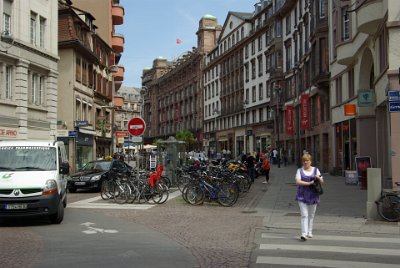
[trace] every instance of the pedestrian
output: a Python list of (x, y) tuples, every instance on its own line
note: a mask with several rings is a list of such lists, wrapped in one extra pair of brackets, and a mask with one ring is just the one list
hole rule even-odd
[(282, 153), (282, 155), (284, 166), (287, 166), (288, 162), (288, 155), (286, 150), (283, 150)]
[(305, 242), (308, 238), (312, 238), (313, 222), (317, 206), (320, 202), (319, 195), (315, 194), (312, 190), (310, 186), (314, 184), (314, 180), (318, 180), (323, 184), (323, 178), (318, 168), (312, 166), (312, 158), (310, 154), (307, 153), (302, 156), (303, 167), (298, 169), (296, 173), (295, 181), (298, 186), (296, 196), (296, 202), (297, 200), (299, 205), (301, 216), (301, 234), (300, 239)]
[(253, 183), (256, 177), (255, 162), (255, 158), (252, 154), (248, 154), (248, 156), (246, 160), (248, 172), (248, 174), (250, 178), (252, 183)]
[(265, 178), (266, 180), (262, 183), (268, 184), (269, 182), (269, 177), (270, 167), (270, 163), (268, 159), (268, 157), (264, 157), (262, 161), (262, 166), (264, 170), (264, 173), (266, 177)]
[(272, 152), (273, 156), (273, 164), (278, 164), (278, 151), (275, 147)]

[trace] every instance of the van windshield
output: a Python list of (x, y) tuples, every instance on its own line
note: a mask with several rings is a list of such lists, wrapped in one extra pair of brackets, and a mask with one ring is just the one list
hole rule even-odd
[(8, 170), (17, 171), (21, 171), (42, 170), (40, 171), (57, 170), (56, 160), (56, 148), (52, 147), (40, 146), (5, 146), (0, 148), (0, 171)]

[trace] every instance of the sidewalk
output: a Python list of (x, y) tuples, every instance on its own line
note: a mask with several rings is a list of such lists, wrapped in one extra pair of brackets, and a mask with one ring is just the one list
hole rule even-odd
[[(379, 220), (366, 220), (366, 210), (367, 190), (360, 190), (360, 186), (354, 185), (346, 185), (344, 177), (323, 174), (324, 178), (324, 193), (321, 197), (321, 202), (317, 209), (316, 215), (314, 221), (314, 228), (316, 233), (323, 230), (371, 233), (388, 234), (400, 234), (400, 223), (392, 223)], [(265, 187), (268, 189), (256, 207), (257, 212), (260, 216), (264, 216), (263, 224), (265, 228), (300, 229), (300, 216), (298, 204), (295, 198), (297, 187), (295, 184), (295, 175), (297, 167), (294, 165), (278, 168), (277, 165), (272, 165), (270, 173), (270, 184), (261, 184), (265, 177), (261, 176), (256, 180), (255, 187)]]

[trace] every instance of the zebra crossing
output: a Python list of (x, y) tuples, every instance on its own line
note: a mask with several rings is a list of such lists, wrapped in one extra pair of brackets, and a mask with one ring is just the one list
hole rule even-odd
[(259, 245), (253, 253), (255, 261), (255, 265), (250, 267), (324, 267), (347, 268), (400, 268), (400, 235), (384, 237), (371, 234), (367, 235), (349, 235), (336, 233), (320, 235), (316, 234), (305, 242), (299, 241), (299, 236), (289, 233), (280, 233), (265, 230), (256, 232), (256, 238), (255, 242)]

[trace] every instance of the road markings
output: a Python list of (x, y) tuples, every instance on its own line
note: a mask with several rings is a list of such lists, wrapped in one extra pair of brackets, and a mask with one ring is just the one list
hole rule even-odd
[[(299, 242), (299, 237), (289, 234), (262, 232), (260, 235), (262, 240), (259, 243), (259, 249), (265, 251), (257, 251), (256, 264), (266, 265), (274, 265), (311, 267), (358, 268), (394, 268), (400, 267), (398, 264), (400, 239), (396, 237), (377, 237), (355, 236), (333, 235), (315, 235), (310, 241), (304, 242)], [(302, 252), (312, 252), (315, 258), (302, 258)], [(350, 241), (358, 246), (349, 246)], [(344, 260), (351, 256), (352, 260)], [(338, 242), (346, 242), (342, 243), (338, 246)], [(332, 259), (326, 258), (330, 255)], [(362, 242), (364, 246), (359, 246)], [(277, 254), (282, 256), (276, 257)]]
[[(400, 244), (400, 238), (396, 238), (374, 237), (368, 237), (346, 236), (337, 236), (321, 235), (317, 235), (312, 238), (313, 241), (343, 241), (358, 242), (379, 243), (393, 243)], [(262, 238), (279, 239), (286, 239), (289, 237), (282, 235), (266, 233), (262, 233), (261, 236)]]
[(360, 254), (386, 255), (391, 256), (399, 256), (399, 249), (394, 250), (390, 249), (371, 248), (357, 247), (335, 246), (311, 245), (307, 245), (304, 243), (300, 245), (299, 244), (295, 245), (279, 244), (260, 244), (260, 249), (265, 250), (281, 250), (302, 251), (325, 252), (345, 253)]
[(257, 264), (264, 264), (287, 265), (292, 265), (298, 267), (298, 266), (311, 267), (321, 267), (344, 268), (377, 268), (375, 267), (384, 268), (397, 268), (400, 266), (397, 264), (371, 263), (367, 262), (343, 261), (336, 260), (318, 259), (297, 258), (283, 257), (271, 257), (261, 256), (257, 258)]
[[(111, 201), (105, 201), (99, 196), (91, 198), (87, 199), (86, 199), (71, 203), (68, 204), (68, 208), (83, 208), (88, 209), (86, 208), (93, 209), (114, 209), (112, 210), (118, 209), (122, 210), (126, 209), (145, 210), (149, 209), (157, 205), (158, 204), (132, 204), (128, 203), (122, 204), (117, 204), (110, 200)], [(170, 193), (168, 200), (169, 200), (181, 195), (181, 194), (180, 190)]]
[(105, 233), (118, 233), (118, 231), (113, 229), (105, 229), (92, 227), (91, 225), (95, 225), (95, 223), (87, 222), (85, 223), (80, 224), (84, 226), (85, 226), (89, 229), (82, 231), (82, 232), (86, 234), (90, 234)]

